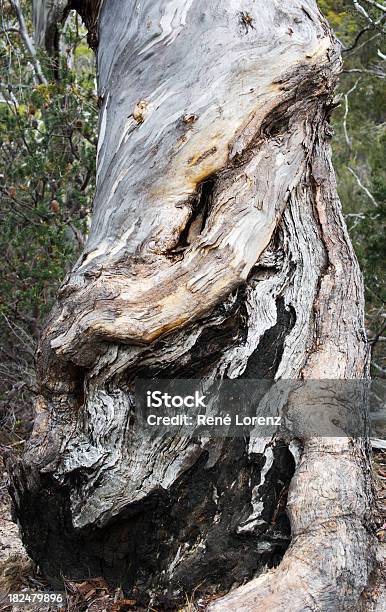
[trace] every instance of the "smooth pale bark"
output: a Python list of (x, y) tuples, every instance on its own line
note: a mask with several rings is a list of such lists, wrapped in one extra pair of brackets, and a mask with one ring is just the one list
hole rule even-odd
[[(126, 3), (114, 0), (101, 4), (85, 3), (86, 21), (99, 25), (98, 74), (101, 103), (96, 192), (91, 230), (84, 253), (63, 285), (37, 352), (41, 391), (33, 435), (21, 462), (11, 469), (14, 503), (26, 546), (54, 585), (62, 574), (81, 577), (90, 572), (152, 596), (152, 602), (182, 600), (184, 591), (220, 592), (250, 580), (210, 606), (214, 610), (353, 610), (374, 566), (370, 482), (366, 440), (316, 438), (294, 442), (287, 439), (166, 439), (144, 440), (135, 420), (132, 390), (136, 377), (322, 379), (362, 378), (368, 374), (361, 278), (341, 213), (330, 156), (328, 119), (333, 105), (333, 91), (341, 65), (338, 47), (313, 0), (250, 1), (156, 0)], [(276, 565), (285, 554), (277, 569), (265, 573), (265, 564)]]

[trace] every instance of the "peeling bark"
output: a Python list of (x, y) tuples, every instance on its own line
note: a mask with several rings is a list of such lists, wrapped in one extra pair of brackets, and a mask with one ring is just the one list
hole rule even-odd
[(363, 293), (359, 270), (342, 218), (331, 161), (328, 118), (333, 106), (332, 95), (341, 64), (337, 45), (313, 0), (247, 1), (240, 12), (240, 2), (156, 0), (126, 4), (112, 0), (87, 17), (95, 24), (99, 14), (98, 75), (101, 101), (96, 193), (90, 235), (83, 254), (59, 291), (57, 304), (43, 333), (37, 357), (41, 388), (33, 435), (21, 462), (11, 468), (14, 506), (26, 547), (54, 586), (62, 576), (102, 575), (113, 584), (121, 584), (159, 605), (172, 606), (199, 585), (202, 593), (222, 592), (250, 580), (211, 606), (213, 610), (295, 609), (352, 610), (366, 586), (374, 561), (366, 440), (315, 438), (295, 442), (287, 439), (175, 438), (144, 440), (134, 418), (133, 383), (138, 377), (191, 378), (353, 379), (367, 377), (367, 353), (363, 322)]

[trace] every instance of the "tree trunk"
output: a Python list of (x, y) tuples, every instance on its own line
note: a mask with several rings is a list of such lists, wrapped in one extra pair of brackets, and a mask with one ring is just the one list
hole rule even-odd
[(333, 104), (333, 91), (341, 65), (338, 46), (313, 0), (221, 0), (148, 0), (128, 3), (106, 0), (102, 5), (88, 1), (79, 9), (92, 30), (94, 44), (98, 27), (98, 76), (101, 101), (96, 193), (90, 235), (83, 254), (59, 291), (57, 304), (45, 328), (37, 357), (41, 389), (33, 434), (22, 460), (11, 467), (14, 508), (28, 552), (37, 561), (52, 585), (58, 585), (63, 575), (74, 579), (97, 574), (154, 604), (174, 607), (190, 592), (231, 593), (211, 605), (211, 610), (353, 610), (375, 564), (371, 528), (371, 486), (365, 438), (314, 436), (294, 441), (279, 435), (267, 438), (167, 437), (144, 439), (135, 416), (133, 385), (138, 378), (229, 379), (359, 379), (368, 375), (361, 278), (341, 213), (331, 161), (329, 117)]

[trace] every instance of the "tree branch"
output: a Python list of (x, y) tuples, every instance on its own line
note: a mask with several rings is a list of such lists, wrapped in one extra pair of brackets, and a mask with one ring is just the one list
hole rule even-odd
[(359, 68), (355, 68), (351, 69), (346, 69), (341, 72), (347, 74), (352, 73), (367, 74), (378, 78), (382, 78), (382, 79), (386, 78), (386, 73), (385, 73), (380, 70), (376, 70), (376, 69), (372, 70)]
[(360, 78), (358, 78), (356, 82), (352, 88), (345, 94), (344, 93), (345, 107), (345, 111), (343, 121), (343, 126), (346, 142), (350, 149), (351, 147), (351, 142), (348, 135), (347, 126), (347, 119), (349, 110), (348, 99), (349, 95), (355, 91), (360, 80)]
[(20, 34), (29, 53), (31, 57), (31, 59), (36, 75), (38, 82), (45, 85), (48, 83), (44, 75), (39, 61), (37, 55), (36, 50), (27, 29), (23, 13), (20, 5), (19, 0), (9, 0), (15, 12), (18, 22), (19, 22)]
[[(373, 26), (367, 26), (358, 32), (352, 44), (348, 47), (342, 49), (342, 53), (348, 53), (356, 49), (359, 41), (364, 34), (375, 29), (374, 28)], [(368, 40), (367, 40), (362, 44), (367, 44)], [(379, 36), (379, 32), (378, 34), (375, 36)], [(373, 38), (369, 39), (372, 40)]]
[(380, 4), (381, 3), (374, 1), (376, 0), (364, 0), (366, 3), (377, 8), (385, 13), (386, 13), (386, 5)]
[(349, 172), (353, 175), (357, 182), (359, 187), (362, 189), (371, 200), (376, 207), (378, 207), (378, 203), (376, 201), (374, 197), (371, 193), (363, 184), (358, 176), (354, 171), (352, 168), (348, 167)]
[(373, 20), (365, 9), (357, 0), (353, 0), (353, 4), (356, 10), (363, 16), (372, 24), (374, 25), (374, 21)]

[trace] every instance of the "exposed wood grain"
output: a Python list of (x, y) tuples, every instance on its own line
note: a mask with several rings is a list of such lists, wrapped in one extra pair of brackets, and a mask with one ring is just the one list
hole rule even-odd
[[(306, 119), (317, 99), (322, 100), (328, 93), (329, 74), (340, 62), (322, 25), (306, 16), (299, 3), (290, 6), (279, 28), (275, 26), (279, 8), (261, 3), (250, 7), (260, 27), (244, 34), (236, 1), (219, 6), (215, 3), (205, 8), (184, 3), (133, 4), (125, 21), (117, 17), (118, 5), (102, 11), (98, 63), (100, 95), (104, 98), (98, 152), (98, 179), (91, 233), (84, 254), (64, 287), (60, 313), (45, 332), (55, 353), (80, 365), (91, 366), (104, 339), (132, 343), (149, 343), (165, 333), (201, 317), (246, 279), (270, 240), (287, 201), (305, 169), (308, 136)], [(192, 216), (201, 183), (215, 176), (212, 209), (199, 238), (179, 256), (172, 257), (180, 237)], [(277, 114), (277, 121), (287, 122), (283, 131), (269, 138), (269, 123)], [(197, 28), (201, 21), (200, 52), (195, 51)], [(187, 126), (183, 119), (188, 114), (198, 117), (195, 122)], [(140, 122), (134, 118), (139, 103), (144, 105)], [(114, 42), (110, 37), (111, 26), (115, 31)], [(290, 33), (290, 23), (297, 27)]]

